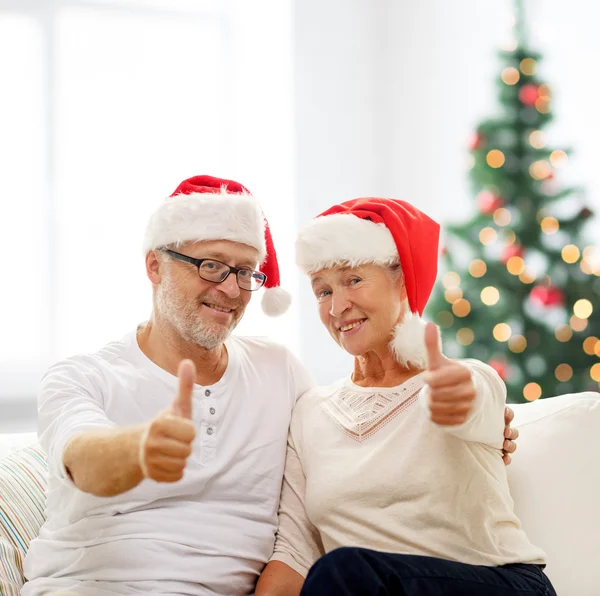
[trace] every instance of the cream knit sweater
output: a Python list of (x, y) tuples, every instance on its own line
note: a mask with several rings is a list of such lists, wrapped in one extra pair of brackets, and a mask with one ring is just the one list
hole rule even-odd
[(421, 374), (394, 388), (362, 388), (346, 378), (330, 386), (312, 389), (301, 397), (294, 410), (290, 429), (285, 474), (279, 513), (279, 528), (272, 560), (282, 561), (304, 576), (312, 564), (323, 554), (342, 546), (362, 547), (388, 552), (438, 557), (471, 564), (493, 566), (519, 562), (544, 564), (546, 554), (528, 540), (514, 511), (501, 454), (504, 424), (505, 386), (493, 369), (477, 360), (463, 360), (471, 368), (477, 392), (475, 405), (467, 421), (458, 427), (440, 427), (431, 422), (427, 406), (427, 390)]

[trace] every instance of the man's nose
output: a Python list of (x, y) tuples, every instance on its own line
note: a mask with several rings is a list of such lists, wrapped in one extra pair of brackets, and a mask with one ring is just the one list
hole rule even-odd
[(226, 279), (218, 284), (218, 288), (229, 297), (233, 298), (237, 298), (240, 294), (240, 289), (237, 283), (237, 276), (235, 272), (231, 272)]

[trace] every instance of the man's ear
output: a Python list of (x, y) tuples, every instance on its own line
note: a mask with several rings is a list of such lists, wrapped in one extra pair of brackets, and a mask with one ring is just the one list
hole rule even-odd
[(156, 285), (161, 282), (162, 274), (162, 270), (163, 264), (157, 250), (152, 250), (147, 253), (145, 258), (146, 272), (148, 278), (152, 283)]

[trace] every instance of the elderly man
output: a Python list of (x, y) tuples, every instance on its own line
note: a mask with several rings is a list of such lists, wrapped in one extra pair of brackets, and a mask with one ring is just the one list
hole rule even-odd
[(153, 311), (150, 320), (131, 333), (94, 354), (74, 356), (53, 366), (43, 379), (39, 397), (39, 433), (50, 463), (47, 520), (26, 556), (24, 596), (71, 590), (85, 596), (152, 594), (233, 596), (252, 594), (258, 576), (272, 553), (290, 417), (297, 398), (315, 384), (309, 374), (287, 349), (264, 339), (231, 336), (254, 292), (264, 286), (263, 309), (270, 315), (282, 314), (290, 300), (279, 286), (279, 270), (270, 232), (256, 199), (239, 183), (199, 175), (183, 182), (150, 218), (145, 241), (146, 273), (153, 285)]

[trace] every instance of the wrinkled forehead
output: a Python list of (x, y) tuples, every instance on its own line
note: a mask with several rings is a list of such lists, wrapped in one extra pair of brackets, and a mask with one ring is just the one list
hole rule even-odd
[(258, 264), (259, 253), (257, 249), (253, 247), (243, 243), (227, 240), (210, 240), (208, 241), (188, 242), (181, 244), (177, 250), (195, 258), (209, 258), (221, 261), (230, 264), (247, 266), (254, 269)]

